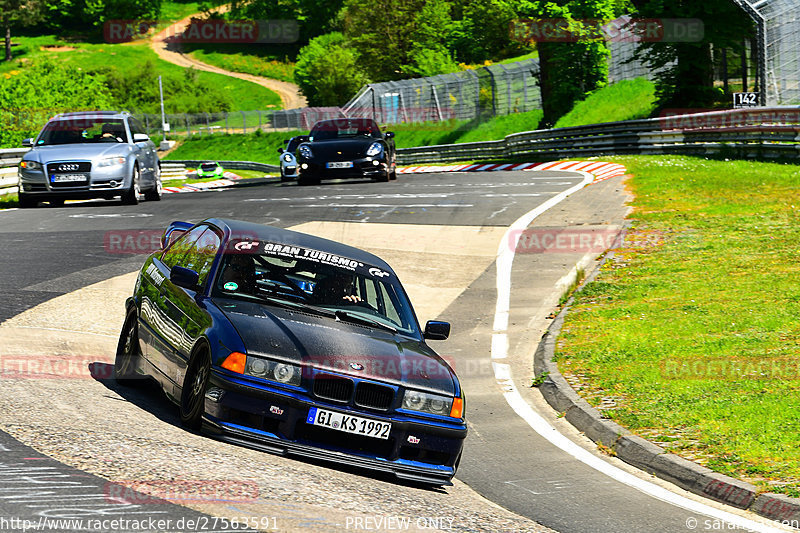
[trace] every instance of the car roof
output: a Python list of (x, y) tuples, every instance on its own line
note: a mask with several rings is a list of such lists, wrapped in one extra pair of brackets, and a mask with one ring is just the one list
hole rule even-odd
[(242, 235), (267, 241), (299, 246), (321, 251), (351, 259), (384, 269), (390, 272), (394, 272), (386, 262), (377, 256), (363, 250), (334, 241), (294, 231), (267, 225), (231, 219), (209, 218), (204, 221), (212, 224), (224, 230), (228, 230), (232, 236)]
[(131, 116), (128, 112), (112, 111), (82, 111), (80, 112), (73, 112), (61, 113), (53, 117), (51, 120), (71, 119), (82, 118), (127, 118)]

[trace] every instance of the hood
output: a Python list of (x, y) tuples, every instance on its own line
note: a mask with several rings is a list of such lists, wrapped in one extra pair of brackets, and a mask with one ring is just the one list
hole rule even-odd
[(122, 156), (126, 154), (130, 151), (130, 145), (119, 143), (87, 143), (85, 144), (76, 144), (54, 145), (38, 146), (31, 149), (24, 157), (24, 159), (31, 160), (35, 160), (41, 163), (46, 163), (52, 161), (95, 160), (107, 157), (118, 156)]
[[(331, 159), (344, 158), (361, 158), (366, 157), (366, 152), (369, 146), (380, 139), (363, 137), (361, 138), (354, 138), (334, 139), (318, 141), (307, 143), (310, 147), (315, 158)], [(342, 152), (340, 155), (336, 152)]]
[(455, 391), (452, 372), (445, 362), (423, 342), (387, 331), (339, 321), (334, 319), (245, 301), (215, 298), (214, 302), (232, 323), (241, 337), (249, 354), (271, 356), (359, 378), (365, 378), (452, 395)]

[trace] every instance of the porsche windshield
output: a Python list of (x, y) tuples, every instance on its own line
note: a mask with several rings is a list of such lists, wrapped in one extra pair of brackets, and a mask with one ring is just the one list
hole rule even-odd
[(90, 143), (123, 143), (128, 141), (123, 120), (119, 119), (97, 118), (80, 118), (77, 119), (52, 120), (45, 126), (36, 142), (36, 146), (49, 145), (79, 144)]
[(317, 141), (334, 139), (364, 137), (377, 138), (381, 138), (380, 130), (374, 120), (370, 119), (337, 119), (318, 122), (320, 123), (315, 124), (308, 136), (312, 142)]
[(350, 321), (417, 336), (419, 332), (411, 307), (394, 274), (354, 260), (314, 250), (275, 244), (276, 249), (285, 248), (291, 256), (282, 256), (275, 253), (245, 253), (233, 250), (223, 256), (213, 293), (217, 296), (250, 299), (256, 298), (277, 305), (301, 307), (344, 321)]

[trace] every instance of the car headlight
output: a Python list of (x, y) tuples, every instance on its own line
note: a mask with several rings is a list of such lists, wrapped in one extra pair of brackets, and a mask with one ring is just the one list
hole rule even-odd
[(30, 170), (42, 170), (42, 164), (38, 162), (34, 161), (24, 160), (19, 163), (20, 168)]
[(291, 154), (284, 154), (282, 157), (283, 161), (288, 162), (292, 162), (294, 158), (293, 157)]
[(303, 157), (307, 159), (311, 159), (313, 156), (313, 154), (310, 147), (306, 145), (301, 145), (298, 149), (299, 154)]
[(106, 158), (100, 160), (96, 165), (98, 168), (103, 167), (116, 166), (125, 164), (126, 160), (124, 157), (112, 157)]
[(454, 398), (411, 390), (406, 390), (403, 397), (402, 406), (405, 409), (418, 411), (445, 416), (450, 416)]
[(377, 142), (373, 142), (368, 148), (365, 155), (372, 157), (379, 155), (383, 152), (383, 147), (381, 143)]
[(273, 361), (259, 357), (247, 356), (244, 374), (250, 375), (256, 377), (280, 382), (286, 384), (299, 386), (301, 381), (301, 367), (287, 363)]

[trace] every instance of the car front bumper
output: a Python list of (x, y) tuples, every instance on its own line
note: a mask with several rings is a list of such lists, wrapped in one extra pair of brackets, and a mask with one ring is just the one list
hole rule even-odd
[[(350, 168), (327, 168), (327, 162), (320, 162), (312, 160), (308, 160), (300, 161), (298, 165), (299, 177), (309, 176), (308, 177), (324, 179), (345, 178), (361, 177), (366, 178), (373, 178), (385, 175), (388, 169), (388, 164), (382, 159), (367, 158), (352, 160), (353, 166)], [(306, 168), (302, 167), (306, 164)]]
[[(204, 431), (218, 439), (282, 455), (293, 455), (329, 461), (393, 474), (400, 479), (447, 486), (456, 471), (467, 432), (464, 420), (456, 420), (452, 423), (428, 422), (408, 417), (401, 413), (354, 409), (315, 398), (303, 392), (285, 391), (277, 387), (246, 384), (213, 370), (211, 376), (205, 401)], [(379, 421), (392, 423), (392, 427), (388, 440), (356, 435), (306, 423), (311, 407), (316, 407)]]
[(88, 184), (73, 185), (67, 184), (56, 185), (50, 182), (43, 171), (32, 171), (19, 169), (20, 185), (20, 192), (29, 197), (45, 201), (49, 199), (67, 199), (110, 198), (122, 195), (125, 191), (127, 186), (125, 178), (126, 173), (124, 165), (105, 169), (93, 169), (89, 174)]

